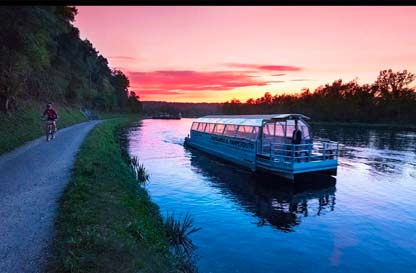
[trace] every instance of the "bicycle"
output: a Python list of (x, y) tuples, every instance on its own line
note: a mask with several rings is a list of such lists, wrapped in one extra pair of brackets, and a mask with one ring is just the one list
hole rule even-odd
[(56, 120), (53, 120), (41, 119), (47, 122), (46, 127), (46, 141), (49, 142), (50, 140), (55, 138), (56, 128), (55, 124)]

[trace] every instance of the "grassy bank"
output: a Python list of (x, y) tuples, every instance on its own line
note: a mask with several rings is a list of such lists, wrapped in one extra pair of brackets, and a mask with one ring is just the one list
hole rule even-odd
[[(44, 133), (44, 121), (41, 120), (41, 116), (45, 108), (45, 104), (33, 101), (19, 101), (18, 107), (18, 111), (14, 112), (11, 116), (0, 112), (0, 124), (1, 128), (0, 133), (0, 154), (11, 150), (21, 145), (26, 142), (42, 136)], [(62, 128), (87, 120), (85, 118), (78, 108), (67, 107), (62, 105), (54, 105), (59, 114), (58, 128)]]
[(89, 135), (79, 151), (76, 161), (71, 180), (60, 202), (60, 209), (56, 222), (56, 232), (52, 256), (47, 272), (175, 272), (176, 262), (174, 257), (169, 250), (169, 244), (158, 207), (150, 199), (146, 191), (139, 187), (122, 153), (116, 135), (118, 128), (127, 125), (128, 118), (108, 120), (96, 127)]

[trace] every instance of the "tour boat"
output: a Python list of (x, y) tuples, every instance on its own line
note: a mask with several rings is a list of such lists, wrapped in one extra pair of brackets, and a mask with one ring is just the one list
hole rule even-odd
[(330, 175), (336, 175), (338, 162), (338, 143), (331, 141), (313, 141), (309, 126), (306, 121), (310, 119), (302, 114), (273, 114), (271, 115), (210, 115), (196, 119), (192, 124), (189, 135), (185, 139), (185, 145), (198, 149), (247, 168), (254, 172), (268, 172), (295, 181), (296, 175), (308, 173), (318, 173)]

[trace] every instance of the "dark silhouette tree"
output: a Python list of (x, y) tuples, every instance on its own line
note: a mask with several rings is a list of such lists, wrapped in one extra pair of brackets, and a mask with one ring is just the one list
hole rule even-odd
[(310, 116), (316, 120), (327, 121), (354, 122), (375, 122), (416, 123), (416, 93), (415, 88), (410, 86), (415, 79), (415, 75), (406, 71), (393, 72), (391, 69), (381, 71), (376, 81), (372, 84), (365, 84), (361, 85), (355, 80), (345, 83), (340, 79), (335, 81), (331, 84), (327, 84), (316, 88), (313, 92), (308, 89), (303, 89), (300, 94), (277, 94), (273, 96), (267, 91), (263, 97), (255, 99), (251, 98), (244, 103), (237, 102), (234, 100), (225, 103), (223, 107), (223, 112), (227, 114), (249, 114), (272, 113), (283, 113), (298, 112)]

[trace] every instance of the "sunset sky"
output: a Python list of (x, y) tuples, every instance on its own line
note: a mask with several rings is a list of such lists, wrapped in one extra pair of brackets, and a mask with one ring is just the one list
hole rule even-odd
[(121, 69), (130, 79), (131, 90), (136, 92), (142, 100), (208, 102), (222, 102), (235, 98), (244, 101), (250, 97), (258, 98), (268, 91), (272, 94), (298, 92), (305, 87), (312, 89), (340, 78), (347, 82), (357, 77), (359, 83), (369, 83), (375, 80), (380, 70), (385, 69), (416, 71), (416, 7), (204, 7), (92, 7), (80, 6), (75, 24), (81, 31), (81, 37), (89, 39), (100, 53), (107, 57), (111, 66)]

